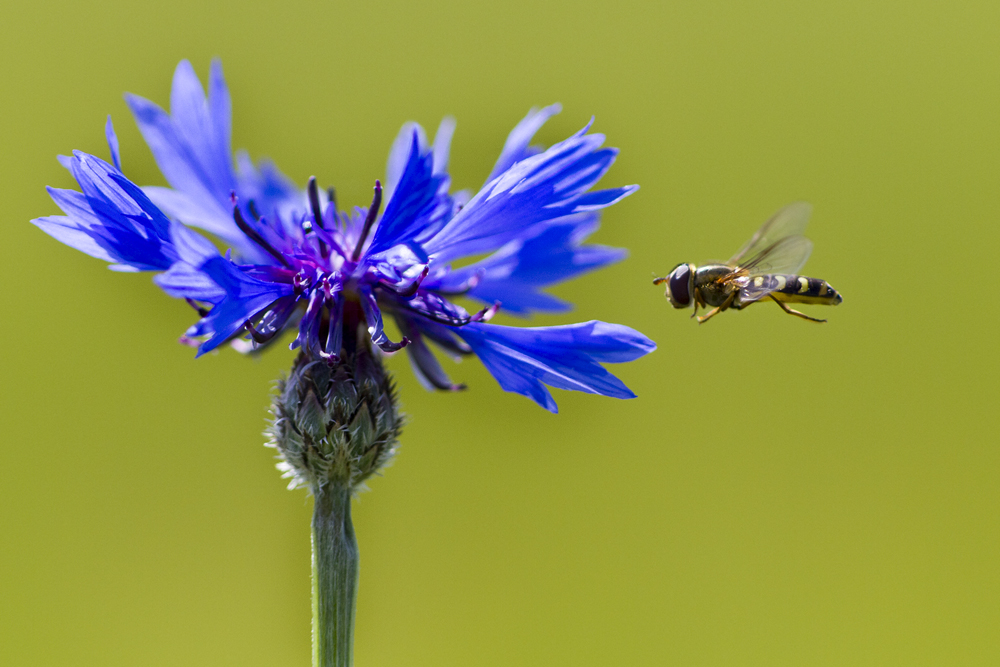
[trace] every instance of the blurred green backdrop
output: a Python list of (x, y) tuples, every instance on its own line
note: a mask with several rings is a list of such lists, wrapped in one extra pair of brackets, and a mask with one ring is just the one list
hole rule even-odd
[[(366, 204), (398, 126), (412, 118), (431, 128), (447, 113), (458, 118), (452, 165), (457, 187), (478, 187), (509, 131), (531, 106), (561, 101), (566, 109), (539, 136), (549, 144), (580, 128), (592, 114), (621, 155), (606, 184), (641, 183), (642, 191), (609, 211), (595, 241), (631, 249), (628, 261), (555, 290), (579, 305), (571, 321), (597, 318), (634, 325), (660, 343), (655, 355), (616, 370), (641, 397), (628, 402), (556, 392), (562, 414), (552, 417), (522, 397), (504, 394), (476, 361), (451, 370), (472, 389), (456, 396), (424, 393), (401, 358), (393, 359), (410, 422), (397, 463), (355, 505), (363, 563), (355, 661), (364, 666), (997, 664), (1000, 660), (997, 325), (993, 265), (1000, 236), (1000, 4), (986, 1), (409, 3), (109, 2), (9, 2), (0, 21), (0, 230), (2, 455), (0, 474), (0, 665), (307, 665), (309, 661), (309, 501), (303, 491), (287, 492), (261, 442), (271, 384), (293, 360), (284, 350), (255, 363), (230, 351), (197, 360), (174, 340), (192, 320), (190, 308), (163, 295), (145, 275), (122, 275), (46, 237), (27, 220), (57, 211), (42, 187), (73, 185), (54, 157), (77, 148), (106, 156), (102, 128), (107, 113), (116, 118), (127, 173), (140, 184), (162, 182), (121, 98), (126, 89), (166, 105), (173, 67), (186, 56), (204, 78), (211, 56), (222, 56), (234, 99), (234, 144), (271, 157), (301, 184), (314, 172), (349, 204)], [(728, 256), (777, 208), (800, 198), (815, 204), (809, 273), (829, 279), (846, 297), (822, 327), (784, 316), (776, 307), (723, 315), (702, 328), (671, 309), (649, 279), (678, 263)]]

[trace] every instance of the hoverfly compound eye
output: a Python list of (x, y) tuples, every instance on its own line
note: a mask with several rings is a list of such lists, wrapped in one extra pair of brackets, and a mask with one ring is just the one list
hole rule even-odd
[(691, 301), (691, 285), (693, 276), (689, 264), (680, 264), (670, 274), (668, 278), (668, 297), (673, 307), (678, 308), (684, 308), (690, 305)]

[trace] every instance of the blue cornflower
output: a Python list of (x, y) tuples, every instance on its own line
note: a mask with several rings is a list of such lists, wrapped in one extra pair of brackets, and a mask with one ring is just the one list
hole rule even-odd
[[(636, 186), (591, 191), (617, 157), (616, 149), (602, 147), (604, 135), (588, 133), (591, 125), (545, 150), (528, 145), (539, 128), (561, 109), (556, 105), (532, 111), (513, 129), (491, 174), (479, 193), (451, 193), (447, 165), (454, 120), (444, 119), (430, 144), (419, 124), (405, 124), (390, 152), (384, 185), (376, 181), (371, 205), (340, 211), (333, 189), (321, 193), (314, 179), (302, 190), (268, 161), (253, 162), (245, 152), (231, 153), (231, 101), (219, 61), (212, 63), (207, 97), (189, 62), (182, 61), (174, 74), (170, 114), (144, 98), (128, 95), (127, 102), (170, 187), (138, 187), (123, 175), (117, 140), (109, 117), (106, 132), (112, 163), (79, 151), (61, 159), (83, 191), (48, 189), (65, 214), (32, 221), (54, 238), (125, 271), (160, 271), (154, 281), (171, 296), (185, 299), (202, 315), (181, 340), (198, 346), (199, 356), (229, 341), (244, 351), (262, 349), (287, 329), (298, 329), (292, 345), (310, 358), (332, 361), (357, 344), (359, 327), (387, 354), (405, 347), (417, 376), (428, 387), (457, 390), (426, 343), (430, 341), (452, 355), (476, 354), (505, 390), (526, 395), (554, 413), (557, 407), (545, 385), (626, 399), (635, 394), (599, 364), (632, 361), (656, 348), (652, 341), (629, 327), (596, 321), (561, 326), (526, 328), (487, 324), (500, 306), (514, 315), (567, 310), (570, 306), (540, 289), (624, 258), (624, 250), (582, 243), (598, 227), (599, 211), (637, 190)], [(473, 314), (449, 299), (462, 294), (486, 304)], [(396, 343), (384, 329), (385, 317), (392, 317), (404, 337)], [(458, 269), (450, 265), (463, 257), (490, 253), (486, 258)], [(225, 253), (191, 228), (198, 228), (230, 247)]]

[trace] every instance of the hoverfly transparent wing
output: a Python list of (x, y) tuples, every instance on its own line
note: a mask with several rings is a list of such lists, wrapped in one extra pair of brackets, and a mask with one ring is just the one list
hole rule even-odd
[(726, 263), (731, 266), (738, 267), (766, 250), (782, 239), (788, 237), (800, 236), (804, 231), (812, 211), (812, 206), (805, 202), (796, 202), (786, 206), (773, 215), (733, 257)]
[(781, 238), (763, 249), (756, 255), (745, 261), (724, 279), (739, 285), (741, 302), (749, 302), (759, 300), (784, 285), (784, 281), (769, 276), (785, 274), (797, 275), (808, 259), (813, 246), (812, 242), (804, 236), (796, 235)]
[(749, 275), (776, 274), (798, 274), (810, 256), (813, 245), (809, 239), (800, 235), (782, 237), (763, 249), (756, 255), (746, 260), (737, 267), (741, 272), (745, 272)]

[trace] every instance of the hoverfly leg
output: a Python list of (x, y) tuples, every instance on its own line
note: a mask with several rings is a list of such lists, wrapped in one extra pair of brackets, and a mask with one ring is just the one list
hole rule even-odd
[(698, 323), (700, 324), (705, 323), (721, 311), (721, 307), (716, 307), (710, 310), (706, 316), (701, 316), (697, 317)]
[(787, 307), (783, 302), (776, 298), (775, 298), (773, 294), (768, 294), (769, 298), (779, 305), (784, 312), (810, 321), (821, 323), (827, 322), (825, 319), (819, 319), (811, 317), (799, 311)]
[(737, 292), (733, 291), (729, 295), (723, 303), (723, 304), (712, 309), (705, 317), (697, 317), (699, 324), (706, 322), (720, 312), (727, 310), (731, 305), (735, 299)]
[(700, 304), (704, 303), (702, 299), (701, 294), (699, 288), (695, 287), (694, 290), (694, 296), (693, 300), (694, 306), (694, 311), (691, 318), (696, 318), (698, 310)]

